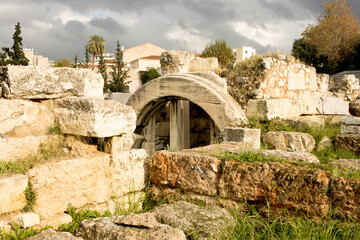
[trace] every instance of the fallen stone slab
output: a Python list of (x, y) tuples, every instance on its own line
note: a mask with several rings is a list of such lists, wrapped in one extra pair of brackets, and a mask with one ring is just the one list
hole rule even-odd
[(26, 239), (31, 240), (83, 240), (83, 238), (73, 236), (73, 235), (67, 232), (57, 232), (50, 228), (32, 237)]
[(269, 132), (266, 134), (265, 141), (272, 146), (277, 150), (289, 151), (294, 152), (311, 152), (314, 148), (316, 143), (314, 139), (310, 134), (299, 132), (273, 131), (275, 132)]
[(349, 113), (349, 102), (346, 101), (341, 98), (333, 97), (319, 97), (317, 101), (317, 110), (318, 114), (333, 115), (348, 115)]
[(291, 152), (280, 150), (262, 150), (261, 153), (262, 154), (265, 156), (279, 158), (288, 161), (298, 161), (303, 162), (319, 164), (319, 159), (314, 155), (308, 152)]
[(4, 213), (12, 212), (20, 210), (25, 207), (26, 203), (25, 195), (24, 193), (26, 188), (28, 184), (28, 178), (26, 175), (18, 174), (7, 174), (0, 177), (0, 215)]
[(152, 183), (159, 186), (180, 188), (186, 191), (190, 191), (201, 194), (212, 196), (217, 195), (217, 186), (220, 175), (221, 165), (221, 160), (215, 157), (192, 153), (193, 152), (177, 152), (161, 151), (154, 154), (151, 158), (149, 163), (150, 177)]
[(2, 90), (2, 96), (9, 99), (19, 98), (28, 99), (51, 99), (69, 96), (86, 97), (94, 97), (103, 98), (103, 88), (104, 82), (101, 75), (89, 69), (69, 68), (63, 68), (28, 66), (7, 66), (7, 76), (2, 78), (1, 84)]
[(157, 240), (161, 240), (165, 239), (172, 240), (185, 240), (186, 238), (184, 232), (180, 230), (158, 222), (155, 217), (155, 213), (149, 213), (137, 214), (130, 214), (125, 216), (121, 216), (100, 218), (89, 220), (85, 220), (81, 222), (80, 227), (76, 231), (76, 236), (81, 237), (85, 240), (102, 239), (117, 239), (140, 240), (148, 239)]
[(120, 103), (115, 101), (89, 98), (83, 98), (69, 97), (66, 98), (55, 100), (55, 104), (54, 109), (56, 118), (60, 125), (62, 131), (66, 134), (94, 137), (98, 138), (116, 136), (134, 132), (136, 125), (136, 115), (132, 107)]
[(360, 118), (358, 117), (344, 117), (342, 118), (341, 127), (341, 133), (344, 134), (360, 134)]
[(338, 148), (345, 149), (359, 153), (360, 153), (360, 134), (339, 134), (335, 139), (335, 147)]
[(228, 229), (235, 224), (235, 220), (226, 209), (216, 206), (200, 207), (200, 206), (183, 201), (179, 201), (172, 204), (162, 204), (151, 211), (155, 214), (155, 218), (160, 222), (182, 230), (188, 237), (194, 236), (198, 239), (220, 239), (221, 235)]
[(331, 165), (338, 166), (349, 169), (349, 170), (353, 170), (360, 171), (360, 159), (337, 159), (339, 160), (335, 160), (329, 163)]
[(246, 200), (251, 202), (255, 202), (270, 205), (272, 210), (282, 210), (285, 208), (294, 210), (311, 215), (327, 215), (329, 208), (330, 200), (326, 193), (329, 186), (329, 179), (326, 172), (320, 169), (295, 166), (290, 164), (277, 162), (247, 162), (225, 161), (219, 185), (219, 196), (228, 199), (240, 201)]

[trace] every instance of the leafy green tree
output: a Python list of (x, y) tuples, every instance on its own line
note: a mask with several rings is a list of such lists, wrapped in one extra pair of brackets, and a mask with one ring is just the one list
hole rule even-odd
[(220, 67), (223, 68), (228, 67), (229, 64), (233, 64), (235, 61), (235, 57), (233, 51), (233, 50), (229, 45), (224, 39), (218, 39), (214, 42), (206, 45), (205, 48), (200, 56), (205, 58), (208, 57), (217, 57)]
[(103, 54), (105, 50), (105, 40), (102, 36), (94, 34), (95, 35), (90, 35), (89, 39), (86, 45), (86, 47), (91, 54), (92, 52), (92, 64), (94, 65), (96, 56), (100, 56), (100, 54)]
[(360, 29), (359, 21), (358, 17), (354, 14), (351, 6), (347, 0), (334, 0), (322, 4), (324, 12), (319, 16), (317, 25), (309, 25), (305, 31), (302, 34), (307, 42), (315, 47), (319, 56), (326, 56), (330, 62), (335, 63), (342, 61), (349, 57), (351, 54), (355, 53), (355, 47), (359, 41)]
[(142, 84), (144, 84), (152, 80), (153, 79), (157, 78), (161, 76), (155, 68), (150, 68), (150, 69), (142, 74), (141, 78)]
[(104, 59), (102, 52), (99, 57), (99, 63), (97, 67), (98, 67), (98, 71), (102, 76), (104, 80), (104, 92), (106, 92), (108, 83), (108, 75), (106, 69), (106, 67)]
[(131, 82), (125, 80), (129, 77), (128, 74), (128, 70), (123, 70), (125, 64), (123, 61), (123, 55), (120, 46), (119, 41), (117, 41), (117, 46), (115, 56), (115, 61), (116, 59), (115, 65), (112, 66), (112, 72), (109, 73), (112, 77), (112, 81), (108, 84), (107, 85), (105, 91), (109, 90), (112, 92), (128, 92), (128, 84)]
[(29, 64), (29, 60), (26, 58), (22, 48), (22, 37), (20, 36), (21, 32), (21, 29), (19, 21), (15, 26), (15, 31), (13, 35), (13, 45), (11, 49), (7, 48), (4, 47), (3, 49), (8, 57), (8, 59), (6, 59), (6, 64), (18, 65), (22, 65), (25, 66)]
[(64, 58), (62, 59), (56, 60), (54, 63), (54, 67), (71, 67), (72, 65), (72, 64), (71, 60)]

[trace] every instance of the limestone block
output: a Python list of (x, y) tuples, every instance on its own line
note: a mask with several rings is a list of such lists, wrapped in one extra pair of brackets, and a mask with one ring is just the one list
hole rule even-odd
[(119, 152), (127, 150), (131, 150), (136, 140), (136, 135), (132, 133), (128, 134), (123, 134), (122, 136), (106, 137), (104, 141), (104, 150), (106, 153), (115, 154)]
[(329, 89), (331, 92), (343, 94), (344, 96), (344, 100), (349, 101), (355, 100), (360, 93), (360, 87), (359, 80), (358, 76), (357, 76), (350, 71), (346, 72), (347, 71), (330, 76), (329, 85)]
[(14, 138), (0, 137), (0, 150), (1, 154), (0, 157), (0, 161), (13, 161), (17, 159), (23, 159), (27, 157), (37, 155), (41, 145), (50, 141), (60, 141), (63, 139), (59, 136), (54, 136), (48, 135), (50, 136), (29, 136), (22, 138)]
[(306, 89), (305, 74), (305, 69), (298, 69), (298, 71), (291, 71), (289, 72), (288, 81), (288, 90), (304, 90)]
[(29, 240), (83, 240), (83, 238), (73, 236), (73, 235), (67, 232), (57, 232), (54, 230), (50, 228), (46, 230), (45, 230), (34, 236), (26, 239)]
[(341, 127), (341, 134), (360, 134), (360, 125), (348, 125), (342, 124)]
[(267, 143), (274, 147), (278, 150), (290, 151), (299, 152), (310, 152), (314, 149), (315, 145), (315, 141), (313, 137), (309, 134), (305, 133), (297, 132), (275, 131), (277, 132), (268, 132), (266, 135), (265, 139)]
[(215, 157), (202, 155), (184, 151), (178, 152), (161, 151), (152, 155), (149, 163), (151, 183), (163, 187), (180, 188), (186, 191), (213, 196), (217, 195), (217, 186), (220, 175), (221, 161)]
[(148, 173), (147, 166), (148, 160), (148, 155), (144, 149), (133, 149), (135, 150), (125, 151), (119, 152), (112, 155), (112, 160), (109, 167), (110, 173), (110, 193), (113, 197), (117, 197), (125, 195), (129, 192), (138, 191), (142, 190), (145, 186), (146, 182), (146, 174)]
[(154, 213), (148, 212), (147, 213), (137, 214), (132, 213), (124, 216), (120, 216), (91, 219), (82, 221), (76, 232), (76, 236), (85, 239), (120, 239), (143, 240), (147, 239), (156, 240), (186, 240), (185, 234), (182, 230), (168, 226), (168, 225), (159, 223), (156, 219)]
[(215, 69), (219, 67), (218, 60), (216, 57), (204, 58), (199, 57), (195, 57), (194, 59), (190, 61), (189, 70), (198, 71), (210, 71)]
[(222, 134), (223, 136), (223, 141), (226, 142), (241, 142), (246, 144), (249, 148), (260, 149), (260, 136), (261, 134), (260, 129), (237, 128), (236, 128), (225, 128)]
[(90, 157), (65, 160), (47, 163), (37, 166), (29, 170), (27, 174), (34, 190), (37, 194), (36, 204), (34, 208), (34, 212), (39, 214), (44, 218), (48, 218), (58, 214), (63, 213), (67, 208), (67, 204), (72, 203), (77, 208), (81, 207), (87, 204), (101, 203), (106, 201), (109, 197), (108, 188), (109, 190), (109, 183), (108, 179), (110, 155), (106, 154), (98, 154), (98, 155)]
[(317, 98), (313, 91), (309, 91), (305, 90), (307, 91), (299, 91), (297, 100), (298, 99), (300, 110), (300, 114), (303, 115), (312, 115), (317, 113), (316, 107), (317, 99)]
[(317, 110), (318, 114), (323, 114), (344, 115), (348, 115), (349, 113), (349, 102), (347, 102), (340, 98), (332, 97), (319, 97), (317, 100)]
[(222, 234), (226, 231), (228, 226), (234, 226), (234, 219), (226, 209), (218, 206), (208, 206), (204, 207), (198, 206), (194, 204), (183, 201), (178, 201), (173, 204), (163, 204), (157, 207), (152, 210), (155, 214), (155, 218), (163, 223), (179, 229), (187, 233), (192, 233), (199, 239), (221, 239)]
[(60, 125), (63, 132), (67, 134), (94, 137), (100, 138), (121, 135), (127, 133), (131, 133), (135, 130), (136, 124), (136, 114), (132, 108), (115, 101), (89, 98), (80, 98), (70, 97), (56, 100), (54, 109), (56, 118)]
[(224, 162), (221, 178), (219, 184), (219, 197), (241, 201), (244, 199), (251, 202), (266, 203), (270, 204), (272, 211), (279, 208), (282, 212), (283, 208), (296, 209), (297, 213), (303, 213), (321, 215), (327, 215), (331, 201), (327, 195), (330, 181), (326, 171), (314, 168), (294, 167), (294, 165), (276, 162), (248, 162), (226, 161)]
[(18, 215), (15, 217), (14, 218), (15, 222), (19, 224), (21, 227), (26, 228), (34, 226), (40, 224), (40, 217), (38, 214), (32, 213), (24, 213), (19, 215)]
[(289, 99), (250, 99), (247, 104), (247, 109), (246, 113), (247, 117), (256, 117), (260, 119), (264, 119), (269, 120), (276, 117), (283, 118), (298, 118), (300, 115), (300, 109), (299, 104), (297, 100)]
[(303, 162), (319, 164), (319, 159), (314, 155), (308, 152), (291, 152), (280, 150), (262, 150), (261, 153), (265, 156), (269, 157), (273, 157), (282, 159), (286, 161), (292, 161), (296, 162), (298, 161)]
[(22, 137), (32, 135), (45, 135), (47, 132), (49, 127), (54, 124), (54, 114), (47, 108), (45, 104), (38, 103), (24, 100), (14, 100), (0, 99), (0, 132), (1, 134), (13, 137)]
[(3, 97), (8, 98), (40, 99), (50, 99), (68, 96), (75, 96), (96, 97), (103, 98), (103, 86), (104, 84), (103, 79), (100, 74), (96, 73), (89, 69), (69, 68), (40, 67), (34, 66), (35, 67), (26, 66), (8, 66), (8, 79), (1, 82), (3, 90)]
[(69, 215), (64, 213), (60, 213), (60, 214), (55, 215), (45, 219), (41, 219), (40, 227), (51, 226), (55, 229), (59, 228), (57, 227), (63, 224), (67, 224), (72, 222), (72, 217)]
[(6, 175), (0, 176), (0, 215), (4, 213), (16, 211), (20, 210), (25, 207), (26, 201), (24, 193), (26, 188), (28, 184), (28, 176), (19, 174), (15, 174), (13, 175)]
[(161, 53), (160, 63), (161, 65), (161, 69), (163, 74), (171, 73), (188, 72), (191, 60), (195, 59), (194, 58), (194, 54), (188, 51), (166, 51)]
[(350, 102), (349, 105), (349, 111), (351, 115), (355, 116), (360, 117), (360, 99), (356, 99), (356, 100)]
[(318, 74), (316, 75), (317, 85), (317, 90), (320, 92), (326, 92), (328, 91), (329, 83), (329, 75), (327, 74)]

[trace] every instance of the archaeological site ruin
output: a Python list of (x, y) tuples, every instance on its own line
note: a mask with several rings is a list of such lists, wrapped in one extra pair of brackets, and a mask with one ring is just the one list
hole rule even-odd
[[(332, 175), (323, 165), (311, 151), (324, 146), (343, 148), (360, 153), (360, 77), (360, 72), (343, 72), (332, 76), (316, 73), (315, 68), (304, 65), (290, 56), (283, 56), (259, 58), (258, 68), (247, 75), (234, 75), (224, 79), (210, 70), (217, 67), (216, 59), (198, 59), (186, 52), (170, 51), (162, 53), (161, 60), (163, 75), (141, 86), (134, 94), (114, 93), (103, 95), (104, 82), (100, 74), (87, 69), (16, 66), (0, 67), (1, 94), (0, 103), (0, 162), (12, 166), (18, 163), (27, 163), (25, 171), (15, 170), (0, 175), (0, 227), (9, 233), (12, 221), (24, 228), (33, 226), (42, 227), (49, 225), (55, 228), (72, 220), (67, 211), (69, 204), (78, 209), (92, 209), (102, 212), (129, 208), (135, 201), (140, 209), (146, 193), (150, 189), (153, 197), (159, 199), (171, 198), (178, 201), (172, 207), (164, 204), (147, 213), (97, 219), (92, 222), (84, 222), (73, 239), (102, 239), (115, 235), (120, 239), (122, 233), (106, 232), (93, 226), (106, 226), (110, 229), (132, 227), (137, 231), (150, 230), (140, 236), (154, 239), (186, 239), (184, 234), (193, 229), (189, 225), (182, 228), (175, 227), (168, 216), (179, 211), (186, 215), (198, 206), (183, 201), (204, 202), (216, 210), (188, 217), (196, 221), (204, 221), (209, 216), (218, 220), (204, 222), (204, 239), (215, 234), (221, 227), (214, 224), (231, 218), (226, 209), (236, 208), (245, 201), (261, 206), (270, 206), (277, 215), (284, 210), (319, 218), (332, 212), (339, 218), (360, 221), (360, 180)], [(262, 132), (250, 124), (254, 120), (265, 122), (285, 120), (291, 123), (323, 125), (327, 123), (339, 124), (340, 132), (334, 141), (321, 139), (322, 145), (308, 133), (277, 131)], [(275, 161), (226, 161), (218, 157), (226, 153), (237, 155), (250, 151)], [(340, 161), (341, 167), (360, 172), (358, 159)], [(29, 191), (37, 196), (29, 199)], [(48, 234), (55, 234), (54, 230), (46, 230)], [(173, 238), (163, 236), (167, 231)], [(266, 141), (266, 149), (261, 146)]]

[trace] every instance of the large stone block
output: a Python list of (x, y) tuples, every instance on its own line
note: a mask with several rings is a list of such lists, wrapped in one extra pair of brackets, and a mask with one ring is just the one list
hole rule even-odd
[(360, 115), (360, 99), (355, 99), (355, 100), (350, 102), (349, 105), (349, 111), (351, 115), (359, 117)]
[(360, 134), (360, 118), (358, 117), (344, 117), (342, 118), (341, 127), (341, 133), (344, 134)]
[(42, 145), (47, 143), (52, 142), (56, 143), (57, 142), (62, 141), (62, 138), (57, 136), (52, 136), (30, 136), (22, 138), (14, 138), (0, 137), (0, 150), (1, 154), (0, 157), (0, 161), (13, 161), (17, 159), (23, 159), (27, 157), (37, 155), (39, 150)]
[(299, 104), (297, 100), (289, 99), (250, 99), (247, 104), (247, 109), (246, 113), (247, 117), (256, 117), (260, 119), (269, 120), (276, 117), (283, 118), (298, 118), (300, 115), (300, 108)]
[(89, 69), (69, 68), (39, 67), (21, 66), (8, 66), (8, 78), (1, 81), (3, 97), (8, 98), (42, 99), (50, 99), (68, 96), (73, 96), (96, 97), (103, 98), (103, 89), (104, 81), (100, 74), (96, 73)]
[(129, 134), (123, 134), (122, 136), (106, 137), (104, 141), (104, 152), (112, 154), (115, 154), (125, 150), (131, 150), (137, 138), (136, 134), (131, 133)]
[(27, 174), (35, 192), (37, 193), (36, 203), (34, 208), (34, 212), (40, 215), (45, 219), (64, 212), (67, 208), (68, 203), (72, 203), (74, 207), (78, 208), (88, 204), (93, 204), (105, 202), (109, 199), (109, 183), (108, 179), (110, 155), (106, 154), (99, 154), (92, 157), (73, 159), (47, 163), (42, 165), (36, 166), (28, 171)]
[(341, 134), (337, 136), (335, 140), (335, 144), (336, 148), (340, 148), (350, 150), (355, 152), (360, 153), (360, 134)]
[(319, 169), (302, 167), (294, 167), (293, 165), (276, 162), (269, 162), (265, 163), (261, 162), (247, 162), (225, 161), (219, 185), (219, 196), (225, 198), (241, 201), (245, 199), (251, 202), (256, 202), (270, 204), (272, 211), (278, 209), (281, 211), (285, 208), (292, 209), (296, 209), (296, 211), (312, 215), (327, 215), (329, 208), (330, 200), (327, 194), (330, 181), (325, 171)]
[(225, 142), (241, 142), (246, 144), (244, 145), (250, 148), (256, 149), (260, 149), (260, 137), (261, 133), (260, 129), (237, 128), (225, 128), (222, 134), (224, 143)]
[(22, 228), (26, 228), (34, 226), (40, 224), (40, 217), (38, 214), (32, 213), (22, 213), (24, 214), (17, 215), (15, 218), (15, 222), (21, 226)]
[(115, 101), (89, 98), (80, 98), (70, 97), (56, 100), (54, 109), (56, 118), (60, 125), (63, 132), (67, 134), (94, 137), (99, 137), (97, 138), (115, 136), (134, 132), (136, 125), (136, 115), (133, 108)]
[(194, 58), (194, 54), (188, 51), (167, 51), (161, 53), (161, 57), (160, 61), (162, 73), (164, 74), (171, 73), (175, 73), (188, 72), (190, 64), (190, 63)]
[(0, 214), (21, 210), (26, 205), (26, 201), (24, 192), (28, 184), (28, 177), (25, 175), (16, 174), (14, 175), (6, 175), (0, 176)]
[(1, 134), (13, 137), (23, 137), (31, 135), (45, 135), (47, 132), (49, 127), (54, 124), (54, 115), (48, 108), (45, 104), (23, 100), (14, 100), (0, 99), (0, 132)]
[(348, 115), (349, 113), (349, 102), (342, 100), (344, 99), (333, 97), (319, 97), (317, 101), (317, 108), (318, 114), (323, 114), (344, 115)]
[(329, 85), (329, 90), (334, 93), (343, 96), (344, 100), (350, 101), (355, 100), (358, 95), (360, 94), (359, 73), (358, 71), (345, 71), (334, 75), (330, 76)]
[(145, 150), (143, 149), (134, 149), (134, 150), (119, 152), (111, 156), (112, 160), (109, 167), (110, 173), (110, 194), (114, 197), (119, 197), (124, 195), (130, 192), (140, 191), (144, 189), (146, 185), (146, 176), (148, 172), (147, 166), (149, 158)]
[(266, 142), (277, 149), (278, 150), (290, 151), (301, 152), (310, 152), (314, 149), (315, 145), (315, 141), (314, 139), (310, 134), (298, 132), (291, 132), (280, 131), (276, 132), (268, 132), (266, 135)]
[(213, 196), (217, 195), (217, 188), (221, 167), (221, 161), (215, 157), (198, 154), (182, 152), (174, 152), (162, 151), (154, 154), (149, 162), (151, 183), (164, 187), (179, 188), (183, 190), (206, 195)]

